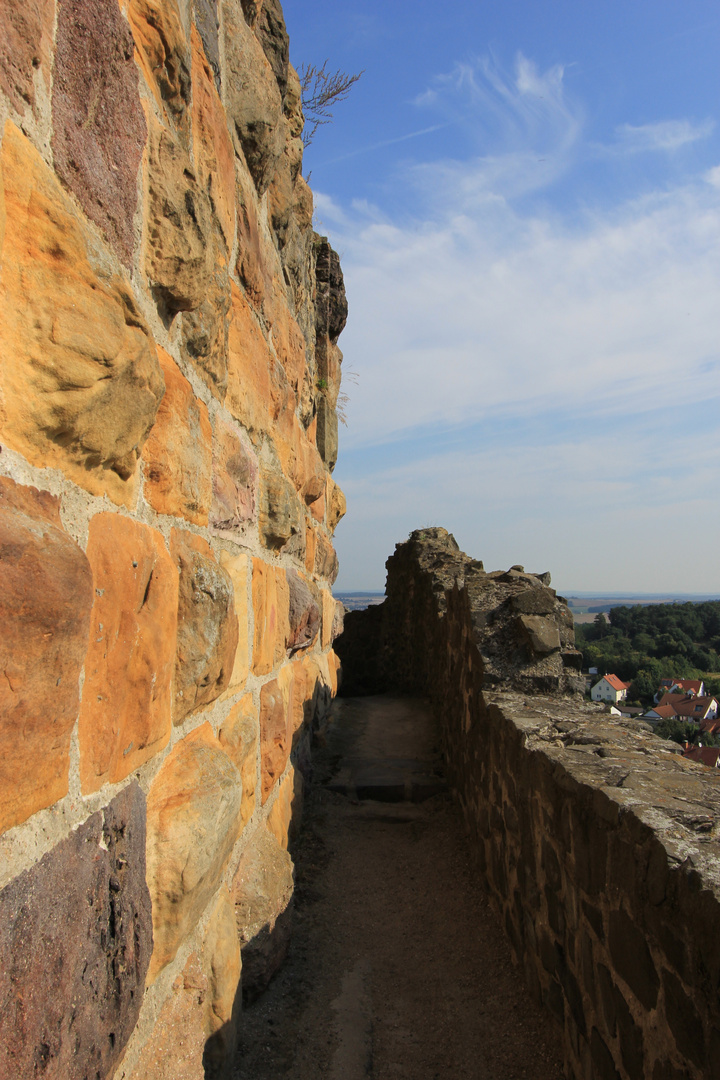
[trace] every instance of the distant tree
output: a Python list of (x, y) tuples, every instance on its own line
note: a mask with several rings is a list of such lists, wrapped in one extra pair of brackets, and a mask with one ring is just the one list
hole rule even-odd
[(632, 681), (628, 693), (628, 698), (633, 701), (638, 701), (645, 705), (650, 705), (653, 701), (654, 695), (658, 688), (658, 684), (652, 673), (645, 669), (641, 669), (637, 673), (635, 677)]
[(298, 71), (302, 93), (302, 106), (305, 119), (305, 125), (302, 135), (302, 139), (305, 149), (311, 144), (319, 128), (331, 122), (333, 118), (333, 107), (346, 99), (352, 87), (363, 75), (364, 71), (350, 75), (340, 70), (333, 72), (328, 70), (329, 61), (327, 60), (319, 67), (313, 64), (301, 66)]

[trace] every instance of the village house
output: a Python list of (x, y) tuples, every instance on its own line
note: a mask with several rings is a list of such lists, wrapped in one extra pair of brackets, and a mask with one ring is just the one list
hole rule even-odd
[(704, 682), (702, 680), (682, 679), (667, 678), (661, 680), (660, 686), (653, 699), (656, 704), (660, 704), (662, 696), (668, 693), (680, 693), (687, 694), (692, 693), (701, 698), (705, 692)]
[(717, 718), (718, 710), (718, 702), (716, 698), (709, 696), (699, 696), (694, 693), (681, 694), (675, 693), (665, 693), (656, 705), (645, 714), (648, 719), (678, 719), (688, 722), (692, 722), (703, 726)]
[(630, 684), (622, 681), (614, 674), (606, 674), (591, 688), (591, 699), (594, 701), (604, 701), (614, 705), (626, 698)]

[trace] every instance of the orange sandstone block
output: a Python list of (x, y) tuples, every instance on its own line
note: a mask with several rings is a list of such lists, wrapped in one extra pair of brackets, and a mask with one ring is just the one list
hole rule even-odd
[(213, 73), (205, 54), (199, 33), (193, 24), (191, 32), (192, 62), (192, 123), (194, 154), (202, 186), (210, 193), (214, 210), (219, 222), (228, 252), (232, 249), (235, 227), (235, 156), (227, 126), (226, 115), (216, 89)]
[(317, 541), (316, 536), (316, 530), (308, 524), (306, 531), (306, 544), (305, 567), (306, 571), (311, 575), (314, 573), (315, 565)]
[(147, 877), (152, 903), (154, 949), (148, 974), (148, 983), (152, 983), (161, 969), (174, 958), (181, 943), (193, 929), (219, 886), (240, 830), (241, 784), (237, 769), (216, 738), (209, 724), (205, 723), (178, 743), (164, 761), (150, 788), (147, 801)]
[(138, 65), (160, 109), (175, 126), (186, 127), (186, 113), (190, 98), (190, 57), (189, 48), (178, 6), (177, 0), (122, 0), (134, 39)]
[(328, 649), (332, 643), (332, 631), (336, 608), (336, 602), (329, 589), (322, 589), (322, 631), (321, 642), (323, 650)]
[(255, 518), (259, 470), (257, 458), (245, 436), (241, 436), (239, 432), (221, 419), (216, 417), (212, 459), (212, 482), (213, 496), (210, 517), (210, 523), (214, 530), (229, 534), (233, 539), (243, 534)]
[(272, 567), (259, 558), (253, 558), (252, 597), (254, 619), (253, 674), (262, 675), (269, 674), (285, 657), (286, 644), (289, 634), (289, 590), (285, 572), (282, 568)]
[(35, 99), (34, 80), (35, 71), (39, 67), (46, 85), (49, 86), (52, 63), (52, 44), (55, 15), (55, 0), (34, 0), (33, 4), (25, 0), (3, 0), (0, 10), (0, 88), (9, 98), (15, 109), (22, 112), (28, 104), (32, 107)]
[(281, 848), (287, 850), (289, 839), (293, 838), (299, 830), (302, 813), (304, 786), (303, 776), (297, 769), (291, 768), (279, 787), (276, 798), (268, 815), (267, 827), (277, 840)]
[(219, 557), (221, 565), (231, 580), (234, 592), (234, 601), (238, 627), (238, 642), (230, 682), (222, 697), (227, 698), (238, 692), (244, 685), (250, 673), (250, 655), (251, 651), (250, 634), (250, 606), (249, 594), (250, 558), (246, 555), (232, 555), (226, 551), (221, 551)]
[(251, 694), (247, 694), (230, 711), (219, 732), (219, 742), (240, 773), (242, 780), (242, 800), (240, 814), (243, 829), (254, 812), (256, 801), (257, 771), (257, 752), (259, 736), (259, 715)]
[(81, 786), (84, 793), (93, 793), (105, 783), (114, 783), (123, 779), (168, 744), (171, 728), (171, 690), (176, 647), (178, 594), (178, 572), (159, 532), (119, 514), (100, 513), (90, 523), (87, 553), (92, 569), (95, 593), (79, 725)]
[(288, 761), (292, 742), (292, 682), (293, 678), (292, 665), (287, 665), (276, 679), (263, 685), (260, 694), (261, 791), (262, 805), (266, 802), (275, 784), (284, 771)]
[(0, 673), (0, 826), (0, 834), (63, 797), (68, 791), (70, 737), (79, 708), (79, 676), (87, 649), (92, 601), (92, 572), (84, 552), (62, 531), (58, 501), (48, 493), (0, 477)]
[(329, 675), (329, 683), (332, 696), (337, 696), (339, 681), (339, 675), (341, 667), (341, 662), (339, 657), (332, 649), (327, 655), (327, 660)]
[(99, 268), (89, 257), (98, 244), (75, 204), (27, 138), (9, 120), (5, 125), (1, 156), (6, 216), (0, 284), (0, 379), (3, 389), (2, 440), (38, 466), (62, 469), (71, 479), (94, 494), (107, 494), (114, 502), (130, 505), (135, 498), (138, 460), (165, 390), (153, 340), (137, 307), (128, 281), (122, 276)]
[(212, 431), (207, 408), (204, 403), (197, 399), (188, 380), (183, 376), (174, 360), (162, 349), (157, 350), (165, 381), (165, 394), (143, 452), (143, 462), (145, 478), (144, 493), (148, 502), (157, 513), (183, 517), (197, 525), (207, 525), (212, 495)]
[(218, 563), (208, 543), (201, 537), (181, 529), (173, 529), (171, 535), (171, 552), (179, 572), (177, 628), (177, 653), (173, 685), (174, 691), (173, 722), (179, 724), (191, 713), (213, 702), (227, 690), (233, 673), (238, 643), (238, 621), (235, 613), (233, 584), (228, 574)]

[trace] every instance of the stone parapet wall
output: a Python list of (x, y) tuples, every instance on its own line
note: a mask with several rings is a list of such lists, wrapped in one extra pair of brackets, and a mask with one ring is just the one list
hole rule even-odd
[(313, 198), (302, 176), (302, 99), (278, 0), (4, 0), (0, 14), (0, 740), (0, 1080), (22, 1077), (179, 1080), (230, 1074), (241, 994), (264, 982), (282, 957), (292, 908), (293, 866), (287, 849), (301, 806), (310, 735), (337, 689), (334, 531), (346, 503), (331, 474), (337, 457), (337, 404), (342, 358), (337, 342), (348, 314), (338, 257), (312, 227)]
[[(720, 779), (717, 772), (684, 760), (677, 745), (661, 741), (642, 723), (613, 718), (603, 706), (589, 704), (572, 692), (574, 663), (569, 640), (539, 658), (513, 611), (531, 606), (550, 608), (548, 597), (529, 581), (534, 577), (549, 593), (549, 578), (515, 570), (489, 576), (460, 551), (444, 530), (424, 530), (400, 546), (388, 562), (387, 600), (377, 659), (382, 683), (392, 685), (392, 665), (397, 662), (400, 686), (428, 693), (440, 719), (449, 779), (461, 805), (477, 860), (533, 997), (543, 1002), (564, 1030), (567, 1075), (574, 1080), (696, 1080), (720, 1076), (720, 872), (717, 837), (720, 824)], [(563, 629), (562, 600), (540, 618)], [(553, 625), (529, 624), (548, 645)], [(502, 597), (495, 589), (503, 578), (516, 584)], [(337, 645), (352, 676), (352, 655), (345, 655), (342, 637)], [(501, 651), (506, 665), (503, 679), (497, 662)], [(541, 680), (558, 679), (554, 693)], [(507, 630), (515, 617), (515, 645)], [(554, 674), (547, 669), (554, 654)]]

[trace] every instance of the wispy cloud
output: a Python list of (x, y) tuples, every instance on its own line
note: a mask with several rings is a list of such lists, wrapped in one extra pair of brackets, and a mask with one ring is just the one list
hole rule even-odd
[(366, 146), (358, 148), (352, 151), (321, 163), (322, 166), (333, 164), (382, 149), (433, 133), (442, 129), (449, 125), (444, 123), (442, 124), (435, 124), (425, 128), (388, 139)]
[(657, 123), (641, 125), (623, 124), (617, 128), (618, 143), (616, 147), (625, 152), (673, 152), (689, 144), (708, 137), (714, 129), (714, 123), (710, 118), (698, 124), (685, 120), (669, 120)]

